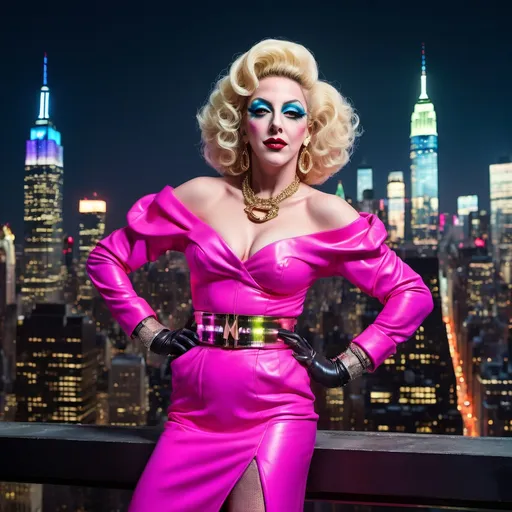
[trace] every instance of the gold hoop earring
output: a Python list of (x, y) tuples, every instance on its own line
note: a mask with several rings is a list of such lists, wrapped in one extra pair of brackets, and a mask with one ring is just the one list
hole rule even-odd
[(299, 171), (303, 174), (308, 174), (311, 170), (313, 166), (313, 160), (311, 156), (311, 155), (307, 149), (305, 146), (301, 153), (299, 158), (298, 165)]
[(249, 171), (248, 170), (250, 166), (250, 159), (249, 154), (247, 150), (247, 144), (245, 144), (245, 146), (242, 152), (241, 159), (241, 163), (240, 165), (243, 172)]

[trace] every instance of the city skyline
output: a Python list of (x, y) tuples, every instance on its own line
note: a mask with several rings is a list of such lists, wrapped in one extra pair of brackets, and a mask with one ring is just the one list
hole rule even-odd
[[(75, 440), (76, 428), (109, 427), (109, 442), (119, 443), (119, 427), (147, 429), (167, 428), (181, 385), (178, 367), (135, 337), (110, 297), (129, 296), (168, 329), (195, 328), (191, 314), (202, 309), (200, 264), (207, 255), (217, 262), (208, 272), (208, 289), (227, 278), (215, 252), (194, 238), (194, 224), (180, 243), (155, 259), (149, 246), (138, 252), (128, 229), (126, 241), (94, 252), (97, 264), (113, 265), (110, 285), (85, 263), (99, 239), (124, 224), (127, 211), (140, 196), (200, 175), (219, 175), (202, 160), (195, 113), (207, 98), (211, 87), (236, 57), (260, 39), (275, 37), (303, 43), (318, 59), (320, 78), (335, 85), (360, 114), (363, 131), (350, 164), (319, 188), (346, 199), (377, 228), (383, 223), (388, 234), (380, 266), (375, 266), (375, 251), (358, 250), (377, 239), (373, 232), (356, 246), (356, 272), (348, 271), (354, 258), (344, 248), (333, 256), (334, 271), (317, 270), (326, 244), (300, 259), (301, 269), (311, 274), (294, 330), (306, 338), (316, 353), (342, 360), (350, 343), (381, 330), (383, 346), (397, 344), (375, 368), (337, 388), (326, 388), (310, 375), (319, 430), (373, 432), (406, 434), (409, 447), (414, 434), (432, 434), (434, 453), (442, 436), (512, 437), (512, 130), (505, 104), (512, 71), (504, 65), (512, 48), (506, 39), (506, 17), (487, 4), (478, 10), (444, 8), (440, 18), (432, 3), (399, 9), (354, 5), (309, 11), (241, 5), (234, 13), (218, 6), (210, 18), (206, 9), (184, 14), (174, 10), (172, 19), (139, 8), (137, 15), (104, 7), (93, 17), (73, 6), (20, 16), (6, 32), (10, 49), (3, 65), (12, 74), (0, 84), (7, 99), (2, 127), (4, 194), (0, 203), (0, 422), (7, 422), (8, 442), (16, 422), (38, 423), (51, 438), (51, 424), (67, 423), (64, 441)], [(111, 512), (127, 509), (132, 490), (106, 489), (49, 485), (50, 481), (23, 477), (18, 456), (0, 486), (0, 507), (24, 507), (42, 512), (59, 510)], [(411, 294), (425, 285), (434, 307), (408, 339), (397, 336), (420, 314)], [(271, 288), (251, 274), (251, 292), (270, 302)], [(224, 297), (212, 310), (226, 313), (225, 323), (236, 338), (236, 325), (229, 322), (231, 305)], [(359, 506), (317, 502), (314, 510), (353, 511)], [(499, 485), (503, 467), (499, 463), (484, 487)], [(198, 373), (205, 407), (214, 392)], [(368, 492), (360, 495), (369, 511), (381, 496)], [(275, 299), (286, 302), (293, 296), (296, 281)], [(452, 487), (464, 489), (464, 479), (455, 471)], [(102, 443), (92, 457), (81, 462), (88, 473)], [(278, 275), (283, 284), (290, 265), (281, 265)], [(415, 484), (407, 484), (407, 500), (414, 496)], [(244, 284), (236, 273), (236, 298)], [(51, 448), (59, 460), (61, 448), (53, 440)], [(447, 497), (444, 483), (437, 504)], [(295, 251), (282, 261), (298, 261)], [(400, 266), (400, 258), (417, 276)], [(370, 269), (374, 280), (361, 277)]]
[[(2, 136), (8, 147), (4, 163), (8, 170), (5, 183), (11, 192), (0, 207), (0, 220), (11, 224), (19, 242), (22, 231), (22, 218), (23, 164), (19, 152), (37, 108), (35, 95), (41, 84), (40, 63), (43, 52), (48, 51), (52, 97), (52, 117), (62, 133), (66, 152), (64, 188), (65, 231), (76, 235), (79, 197), (97, 191), (110, 205), (106, 232), (122, 225), (127, 210), (140, 195), (158, 190), (168, 183), (174, 186), (200, 174), (217, 174), (202, 161), (199, 150), (200, 137), (194, 117), (218, 75), (229, 65), (235, 55), (244, 51), (256, 40), (274, 36), (294, 40), (310, 48), (318, 59), (321, 78), (333, 83), (348, 97), (360, 115), (364, 132), (357, 142), (351, 164), (320, 188), (333, 193), (340, 178), (347, 196), (355, 197), (356, 169), (364, 161), (373, 168), (376, 196), (383, 198), (389, 171), (403, 171), (407, 197), (411, 197), (408, 136), (410, 114), (419, 94), (421, 67), (421, 42), (425, 42), (428, 59), (429, 93), (438, 114), (440, 211), (456, 211), (456, 196), (479, 193), (481, 207), (488, 210), (489, 166), (510, 152), (511, 128), (501, 103), (511, 71), (500, 65), (509, 48), (500, 44), (500, 18), (490, 8), (480, 11), (465, 9), (449, 37), (432, 27), (432, 16), (413, 8), (402, 10), (400, 21), (392, 20), (392, 10), (372, 9), (375, 16), (365, 19), (360, 9), (353, 7), (346, 11), (353, 22), (344, 34), (335, 34), (331, 18), (323, 15), (324, 30), (307, 31), (298, 23), (290, 25), (272, 21), (262, 28), (248, 25), (242, 35), (233, 24), (235, 38), (220, 36), (215, 50), (204, 44), (214, 29), (195, 19), (195, 40), (183, 33), (189, 21), (187, 14), (176, 12), (176, 29), (168, 35), (160, 19), (148, 15), (141, 25), (127, 14), (107, 33), (104, 19), (95, 20), (95, 41), (87, 47), (87, 38), (79, 40), (87, 22), (72, 14), (47, 22), (44, 35), (34, 23), (22, 28), (16, 19), (11, 27), (21, 29), (13, 35), (13, 42), (31, 29), (36, 32), (28, 44), (18, 46), (6, 58), (13, 79), (3, 87), (14, 100), (7, 108)], [(467, 34), (480, 23), (480, 34), (493, 33), (494, 39), (479, 38), (479, 45), (456, 36)], [(364, 20), (368, 36), (361, 45), (347, 44)], [(187, 88), (175, 79), (178, 71), (187, 76)], [(436, 24), (436, 28), (456, 21), (448, 15)], [(448, 186), (460, 173), (465, 174), (455, 187)], [(393, 33), (393, 24), (401, 24), (401, 34)], [(179, 55), (172, 49), (182, 36)], [(414, 32), (406, 23), (414, 19), (417, 23)], [(134, 28), (138, 35), (137, 42), (130, 37)], [(233, 20), (233, 13), (226, 12), (226, 21)], [(161, 43), (158, 55), (153, 51), (157, 42)]]

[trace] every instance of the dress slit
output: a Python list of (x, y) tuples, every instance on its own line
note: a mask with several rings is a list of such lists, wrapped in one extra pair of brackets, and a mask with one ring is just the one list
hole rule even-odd
[(223, 512), (266, 512), (267, 509), (262, 475), (255, 456), (249, 463), (228, 493), (227, 497), (221, 510)]

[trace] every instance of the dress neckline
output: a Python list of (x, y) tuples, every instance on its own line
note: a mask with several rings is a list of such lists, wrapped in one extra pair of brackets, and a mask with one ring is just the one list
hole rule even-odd
[(334, 242), (340, 238), (336, 235), (352, 231), (364, 220), (367, 226), (372, 214), (361, 212), (358, 218), (346, 225), (341, 227), (293, 236), (279, 239), (269, 243), (261, 248), (244, 260), (239, 257), (225, 240), (220, 233), (209, 224), (194, 213), (178, 199), (174, 193), (174, 188), (167, 184), (164, 190), (167, 190), (175, 205), (180, 209), (182, 214), (188, 215), (194, 223), (201, 225), (220, 241), (225, 248), (240, 265), (244, 267), (248, 265), (263, 252), (268, 250), (279, 243), (312, 238), (315, 239), (324, 239), (327, 241), (331, 240)]

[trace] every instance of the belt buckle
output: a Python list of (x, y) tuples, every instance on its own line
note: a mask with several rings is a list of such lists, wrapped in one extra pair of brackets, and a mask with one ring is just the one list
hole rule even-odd
[[(239, 314), (234, 315), (226, 314), (224, 330), (223, 332), (224, 348), (228, 348), (232, 345), (234, 349), (238, 347), (239, 334), (238, 321)], [(233, 321), (234, 322), (230, 323), (230, 319), (231, 315), (233, 317)], [(233, 339), (233, 343), (231, 344), (231, 338)]]

